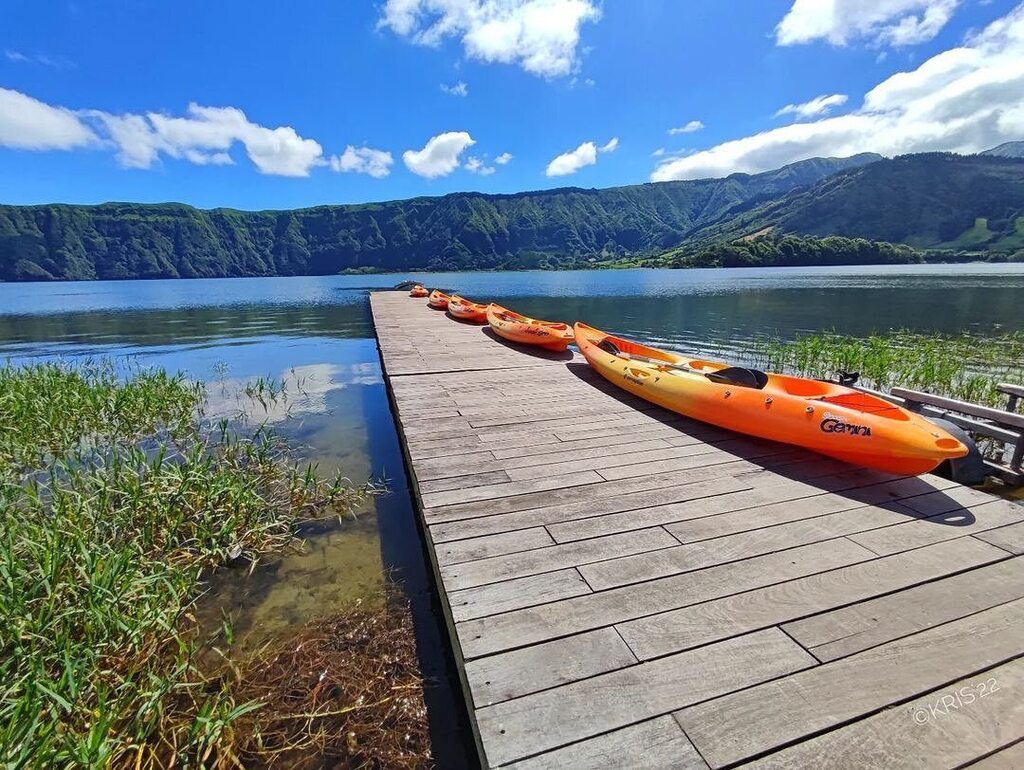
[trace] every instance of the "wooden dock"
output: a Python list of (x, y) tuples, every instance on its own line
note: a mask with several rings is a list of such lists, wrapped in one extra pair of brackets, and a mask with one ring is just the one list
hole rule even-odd
[(372, 294), (371, 305), (386, 377), (449, 627), (484, 766), (538, 768), (878, 767), (1024, 768), (1024, 507), (933, 476), (901, 478), (850, 466), (786, 446), (747, 438), (679, 417), (630, 396), (599, 379), (579, 356), (531, 353), (502, 343), (480, 327), (461, 324), (398, 291)]

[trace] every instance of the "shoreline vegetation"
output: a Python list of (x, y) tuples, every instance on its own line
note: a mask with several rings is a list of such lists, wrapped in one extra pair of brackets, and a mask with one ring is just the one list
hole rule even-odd
[(802, 335), (792, 340), (765, 338), (756, 341), (751, 354), (752, 363), (760, 368), (820, 379), (834, 377), (837, 372), (857, 372), (860, 376), (859, 385), (877, 390), (888, 391), (895, 387), (927, 391), (934, 394), (998, 408), (1005, 408), (1006, 396), (996, 390), (997, 383), (1006, 382), (1024, 384), (1024, 332), (995, 335), (964, 333), (956, 335), (926, 334), (904, 330), (896, 330), (888, 333), (857, 337), (828, 332)]
[[(239, 659), (233, 657), (230, 619), (218, 629), (200, 628), (195, 616), (206, 578), (213, 570), (244, 564), (300, 544), (296, 534), (303, 523), (350, 514), (375, 488), (353, 486), (340, 476), (326, 479), (292, 459), (285, 441), (262, 426), (246, 431), (204, 418), (204, 386), (159, 370), (136, 370), (120, 377), (111, 363), (0, 365), (0, 759), (5, 767), (314, 767), (342, 761), (365, 767), (429, 767), (430, 745), (411, 618), (397, 588), (390, 591), (383, 602), (311, 621), (294, 636), (278, 639)], [(266, 400), (276, 397), (263, 384), (248, 395)]]

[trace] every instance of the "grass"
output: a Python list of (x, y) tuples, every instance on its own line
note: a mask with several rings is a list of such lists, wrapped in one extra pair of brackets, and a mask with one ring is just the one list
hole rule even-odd
[(839, 371), (860, 372), (860, 384), (879, 390), (904, 387), (1000, 408), (1005, 407), (1006, 397), (995, 390), (999, 382), (1024, 383), (1024, 334), (1018, 333), (993, 336), (964, 333), (957, 335), (920, 334), (908, 331), (895, 331), (887, 334), (875, 334), (865, 337), (852, 337), (829, 332), (802, 336), (793, 340), (767, 339), (756, 343), (753, 353), (755, 365), (768, 370), (793, 373), (813, 378), (831, 378)]
[[(123, 379), (106, 363), (76, 366), (53, 364), (0, 367), (0, 763), (5, 767), (164, 767), (239, 766), (239, 751), (258, 756), (262, 713), (272, 722), (275, 714), (263, 700), (236, 696), (234, 689), (257, 694), (232, 665), (214, 674), (199, 663), (204, 646), (192, 613), (206, 573), (240, 557), (253, 558), (291, 543), (300, 522), (349, 512), (366, 494), (341, 478), (321, 479), (313, 468), (292, 462), (284, 441), (262, 427), (240, 436), (224, 422), (209, 424), (202, 418), (203, 386), (161, 371), (136, 371)], [(252, 391), (264, 399), (280, 396), (264, 382)], [(246, 719), (245, 739), (235, 730)]]

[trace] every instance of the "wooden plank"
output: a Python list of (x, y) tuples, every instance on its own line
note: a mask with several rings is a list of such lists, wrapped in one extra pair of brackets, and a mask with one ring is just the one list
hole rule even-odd
[[(742, 474), (737, 477), (740, 482), (748, 482), (752, 489), (726, 498), (718, 496), (703, 500), (687, 501), (636, 512), (595, 517), (568, 525), (554, 525), (548, 528), (552, 537), (559, 542), (605, 535), (642, 527), (664, 526), (674, 534), (677, 528), (667, 526), (683, 521), (734, 511), (744, 511), (773, 503), (788, 503), (792, 500), (814, 496), (833, 488), (842, 488), (863, 483), (861, 476), (851, 477), (834, 473), (842, 464), (825, 461), (820, 464), (799, 465), (785, 476), (771, 473)], [(710, 474), (714, 479), (715, 467), (703, 469), (701, 474), (705, 479)], [(749, 521), (749, 514), (744, 513), (744, 519)]]
[[(581, 572), (595, 591), (694, 570), (709, 566), (761, 555), (847, 535), (878, 527), (890, 526), (906, 520), (900, 513), (878, 508), (860, 508), (852, 510), (740, 533), (710, 540), (620, 558), (580, 567)], [(791, 505), (797, 506), (801, 501), (794, 501)]]
[(793, 451), (789, 445), (761, 442), (753, 442), (742, 438), (731, 441), (700, 445), (692, 452), (682, 457), (633, 465), (605, 468), (600, 471), (600, 475), (606, 480), (613, 481), (641, 476), (647, 476), (669, 472), (682, 471), (703, 467), (712, 462), (727, 462), (734, 459), (743, 459), (750, 460), (773, 455), (787, 455)]
[(439, 565), (448, 565), (471, 561), (553, 545), (556, 543), (542, 526), (525, 529), (440, 544), (435, 542), (434, 547)]
[(669, 526), (669, 531), (684, 543), (688, 543), (750, 531), (867, 506), (879, 507), (899, 513), (902, 521), (914, 514), (904, 508), (894, 508), (892, 503), (936, 490), (955, 486), (953, 482), (936, 477), (928, 479), (914, 477), (871, 483), (872, 472), (851, 471), (846, 474), (826, 478), (816, 482), (821, 494), (801, 496), (799, 500), (785, 500), (718, 515), (686, 520)]
[(556, 503), (549, 506), (481, 517), (475, 516), (463, 519), (429, 516), (428, 520), (433, 522), (439, 519), (445, 523), (431, 524), (430, 528), (434, 542), (447, 542), (453, 540), (546, 525), (618, 512), (632, 511), (662, 504), (700, 499), (749, 490), (751, 484), (735, 477), (727, 476), (718, 479), (666, 487), (643, 492), (635, 492), (577, 502)]
[[(492, 765), (499, 765), (667, 713), (689, 704), (813, 665), (814, 659), (776, 628), (640, 665), (630, 667), (559, 687), (479, 709), (477, 717), (487, 758)], [(616, 697), (605, 697), (611, 691)]]
[(635, 664), (637, 659), (614, 629), (606, 628), (483, 658), (467, 662), (465, 667), (475, 705), (479, 707), (511, 699)]
[(556, 545), (464, 563), (442, 567), (441, 574), (447, 590), (452, 591), (575, 566), (605, 559), (678, 545), (678, 541), (661, 528), (652, 528), (617, 535), (561, 545)]
[(909, 522), (885, 529), (852, 535), (851, 539), (878, 554), (884, 555), (970, 535), (1024, 520), (1024, 509), (1008, 501), (994, 501), (955, 512), (957, 517), (951, 521), (947, 514)]
[(979, 756), (995, 751), (995, 755), (969, 767), (984, 770), (1024, 768), (1024, 744), (1020, 743), (1000, 751), (1003, 746), (1024, 736), (1024, 698), (1019, 697), (1024, 688), (1024, 659), (1017, 660), (956, 681), (915, 699), (771, 755), (744, 767), (753, 770), (788, 770), (795, 767), (834, 768), (914, 768), (959, 767)]
[(559, 571), (530, 576), (495, 584), (457, 591), (448, 592), (448, 600), (455, 621), (466, 621), (546, 603), (591, 593), (589, 588), (576, 569), (565, 569)]
[(704, 569), (699, 571), (609, 590), (462, 623), (459, 628), (464, 657), (468, 659), (614, 624), (658, 613), (874, 558), (871, 552), (847, 540), (840, 539)]
[[(1004, 748), (979, 761), (969, 765), (970, 770), (1019, 770), (1024, 767), (1024, 739), (1019, 741)], [(1022, 720), (1018, 717), (1017, 721), (1018, 725)], [(1024, 701), (1018, 700), (1018, 705)]]
[(715, 452), (714, 446), (703, 442), (680, 447), (667, 446), (646, 451), (640, 451), (624, 448), (614, 455), (607, 455), (590, 459), (559, 461), (550, 461), (545, 464), (507, 470), (509, 477), (516, 480), (542, 477), (551, 474), (570, 473), (585, 469), (596, 470), (604, 477), (604, 471), (614, 468), (619, 469), (640, 464), (647, 468), (655, 465), (660, 461), (706, 454)]
[(448, 491), (495, 484), (506, 483), (512, 480), (505, 471), (492, 471), (482, 473), (468, 474), (441, 479), (418, 481), (418, 486), (421, 493)]
[(751, 758), (851, 720), (863, 717), (906, 699), (913, 698), (1024, 654), (1024, 600), (1018, 600), (809, 670), (723, 696), (678, 712), (675, 716), (692, 742), (713, 768)]
[(618, 770), (623, 767), (638, 770), (706, 770), (707, 766), (672, 717), (663, 716), (598, 736), (506, 766), (515, 770), (563, 770), (568, 767), (577, 770)]
[(424, 506), (433, 507), (471, 502), (488, 501), (500, 498), (556, 489), (565, 489), (599, 482), (603, 479), (591, 470), (578, 473), (574, 473), (523, 481), (512, 481), (503, 483), (489, 484), (463, 489), (420, 494)]
[(615, 626), (639, 660), (647, 659), (778, 624), (942, 577), (953, 572), (978, 566), (1006, 558), (1001, 550), (970, 538), (965, 538), (883, 558), (856, 564), (653, 616), (642, 618)]
[(738, 472), (750, 470), (749, 466), (742, 462), (704, 469), (700, 477), (684, 477), (674, 474), (670, 485), (661, 483), (619, 483), (603, 482), (576, 488), (554, 489), (536, 493), (529, 493), (483, 502), (473, 502), (438, 506), (424, 510), (424, 516), (430, 523), (434, 523), (523, 511), (540, 508), (548, 508), (557, 504), (573, 502), (580, 505), (612, 497), (621, 497), (636, 492), (653, 491), (669, 486), (678, 487), (707, 482), (712, 479), (723, 479), (723, 486), (728, 486), (727, 477), (737, 476)]
[(1024, 554), (1024, 523), (1019, 523), (976, 534), (975, 537), (994, 545), (1014, 554)]
[(842, 608), (786, 624), (783, 628), (788, 634), (822, 661), (834, 660), (863, 650), (1024, 596), (1024, 558), (1010, 559)]

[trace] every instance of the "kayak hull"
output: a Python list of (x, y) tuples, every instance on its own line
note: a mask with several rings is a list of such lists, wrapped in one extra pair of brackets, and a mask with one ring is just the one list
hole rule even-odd
[(761, 387), (724, 379), (736, 377), (735, 369), (719, 362), (691, 358), (644, 346), (577, 323), (574, 328), (577, 344), (591, 367), (607, 380), (630, 393), (682, 415), (737, 432), (801, 447), (856, 465), (902, 475), (916, 475), (934, 470), (941, 462), (967, 455), (967, 447), (942, 429), (917, 415), (869, 394), (836, 384), (783, 375), (759, 373)]
[(435, 289), (430, 294), (428, 298), (428, 305), (433, 308), (443, 310), (447, 309), (449, 301), (449, 296)]
[(456, 319), (470, 323), (481, 324), (487, 324), (487, 305), (473, 302), (465, 298), (458, 295), (451, 295), (449, 299), (447, 308), (449, 315)]
[(514, 312), (491, 302), (487, 309), (486, 319), (494, 333), (506, 340), (520, 344), (533, 346), (559, 352), (564, 351), (573, 340), (572, 328), (567, 324), (533, 319)]

